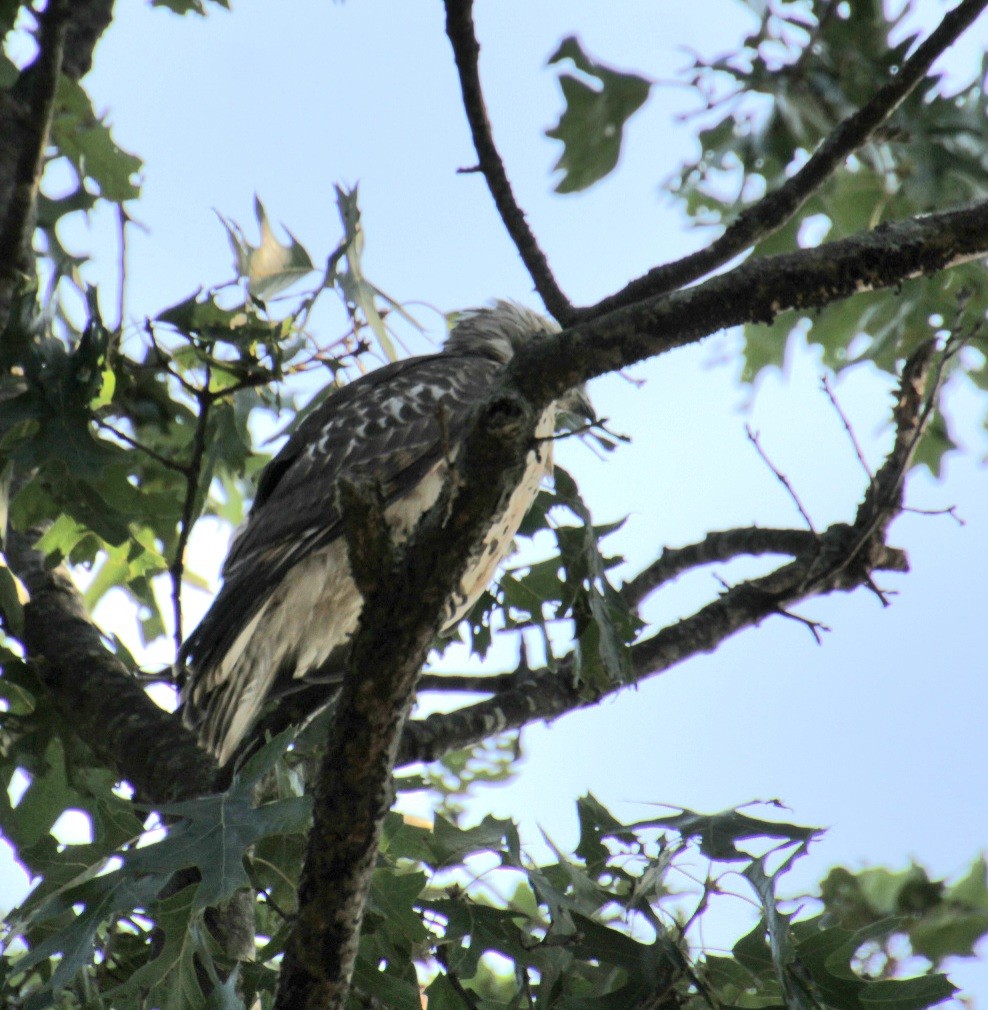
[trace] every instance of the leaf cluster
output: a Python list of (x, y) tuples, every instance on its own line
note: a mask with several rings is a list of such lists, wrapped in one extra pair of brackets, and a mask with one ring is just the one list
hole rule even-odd
[[(95, 839), (88, 845), (67, 845), (52, 853), (54, 840), (48, 835), (46, 858), (36, 864), (43, 880), (8, 919), (8, 943), (17, 936), (29, 949), (11, 954), (5, 968), (8, 994), (16, 993), (26, 1007), (41, 1009), (65, 986), (76, 987), (82, 1006), (88, 1005), (89, 993), (105, 993), (116, 1005), (193, 1007), (206, 1005), (198, 971), (218, 978), (213, 962), (217, 952), (206, 928), (205, 913), (252, 883), (244, 855), (269, 836), (303, 832), (309, 823), (310, 802), (303, 796), (291, 796), (254, 806), (254, 788), (284, 750), (286, 739), (272, 741), (245, 766), (225, 793), (160, 808), (158, 812), (170, 827), (157, 841), (146, 837), (130, 803), (116, 796), (114, 832), (107, 831), (105, 816), (88, 789), (71, 796), (76, 805), (91, 813)], [(18, 805), (40, 806), (43, 796), (50, 814), (64, 799), (66, 764), (49, 764), (46, 775), (35, 778)], [(193, 882), (176, 890), (183, 880)]]
[[(573, 629), (566, 639), (575, 645), (574, 675), (578, 684), (592, 697), (613, 684), (627, 681), (630, 669), (629, 648), (643, 625), (614, 587), (608, 573), (624, 561), (622, 556), (604, 554), (599, 541), (621, 528), (624, 520), (596, 526), (573, 478), (565, 469), (555, 464), (552, 489), (542, 488), (519, 530), (520, 537), (533, 541), (532, 547), (543, 541), (539, 534), (550, 533), (553, 548), (547, 558), (513, 567), (501, 575), (494, 593), (485, 594), (470, 616), (471, 649), (483, 657), (492, 641), (492, 618), (508, 629), (537, 629), (550, 665), (553, 661), (552, 626), (571, 620)], [(577, 521), (563, 523), (561, 516)]]
[[(909, 2), (887, 14), (881, 0), (842, 5), (825, 0), (802, 4), (744, 0), (757, 23), (738, 49), (716, 59), (696, 54), (684, 75), (702, 102), (690, 118), (696, 123), (699, 152), (667, 184), (694, 225), (724, 228), (766, 193), (777, 191), (846, 118), (873, 98), (876, 83), (893, 78), (920, 38), (907, 28), (917, 6)], [(817, 245), (941, 207), (984, 199), (988, 192), (988, 119), (984, 86), (988, 61), (960, 83), (941, 74), (909, 94), (880, 131), (804, 201), (800, 213), (752, 247), (753, 256), (765, 256)], [(980, 265), (970, 264), (939, 278), (914, 282), (893, 291), (867, 292), (788, 323), (791, 332), (821, 348), (824, 364), (836, 370), (867, 360), (889, 374), (931, 334), (956, 332), (959, 303), (971, 319), (983, 319), (988, 308), (988, 282)], [(580, 76), (559, 72), (564, 111), (558, 125), (546, 132), (564, 145), (557, 167), (565, 173), (557, 188), (563, 193), (584, 189), (615, 170), (628, 119), (661, 87), (642, 75), (617, 71), (589, 57), (573, 37), (565, 39), (549, 63), (570, 61)], [(782, 366), (787, 348), (774, 326), (750, 323), (743, 332), (742, 378), (752, 383), (765, 368)], [(943, 418), (937, 417), (916, 459), (939, 474), (943, 454), (955, 446)], [(971, 341), (982, 353), (956, 365), (979, 390), (988, 389), (988, 345), (980, 332)]]
[[(819, 913), (783, 897), (781, 880), (820, 832), (738, 809), (710, 815), (684, 809), (626, 824), (588, 795), (577, 803), (581, 837), (572, 855), (564, 855), (547, 840), (549, 857), (535, 861), (523, 849), (515, 823), (488, 817), (468, 828), (437, 815), (431, 824), (392, 812), (385, 824), (355, 971), (353, 1006), (372, 1000), (394, 1008), (418, 1008), (423, 992), (441, 1007), (470, 1010), (506, 1005), (570, 1009), (593, 1006), (862, 1008), (881, 1004), (894, 1010), (921, 1010), (949, 996), (953, 988), (934, 968), (922, 969), (895, 942), (908, 937), (912, 951), (937, 964), (946, 956), (970, 954), (971, 944), (987, 932), (985, 863), (977, 862), (964, 880), (950, 886), (931, 881), (917, 866), (906, 872), (833, 870), (822, 885)], [(98, 806), (99, 781), (76, 788), (71, 800), (93, 816), (94, 841), (31, 857), (45, 880), (10, 918), (11, 929), (27, 946), (10, 948), (5, 985), (30, 1007), (42, 1007), (61, 986), (65, 1006), (89, 1007), (106, 997), (117, 1007), (205, 1006), (202, 982), (224, 967), (203, 919), (206, 906), (219, 904), (249, 884), (257, 889), (258, 957), (235, 977), (238, 986), (222, 985), (224, 1006), (271, 999), (294, 903), (299, 858), (310, 811), (291, 767), (280, 760), (286, 741), (278, 738), (253, 757), (227, 792), (165, 809), (169, 833), (134, 846), (141, 828), (124, 801)], [(727, 953), (704, 950), (697, 927), (710, 902), (727, 900), (740, 880), (761, 916)], [(41, 811), (43, 791), (67, 790), (65, 766), (54, 759), (19, 801)], [(177, 872), (185, 886), (167, 885)]]
[[(760, 22), (738, 51), (717, 59), (696, 57), (690, 72), (693, 83), (707, 101), (696, 115), (700, 153), (669, 184), (691, 219), (701, 225), (726, 225), (765, 192), (777, 190), (844, 118), (869, 101), (877, 82), (894, 75), (919, 38), (905, 29), (915, 6), (907, 3), (887, 17), (880, 0), (843, 5), (816, 0), (810, 6), (750, 3)], [(962, 84), (941, 75), (910, 94), (878, 133), (805, 202), (799, 215), (753, 247), (753, 256), (771, 255), (844, 237), (948, 204), (962, 205), (988, 196), (988, 123), (984, 85), (988, 64), (984, 64), (970, 81)], [(932, 333), (955, 330), (959, 302), (978, 319), (988, 310), (988, 288), (982, 268), (972, 263), (936, 281), (917, 281), (894, 291), (867, 292), (790, 324), (791, 329), (821, 349), (825, 364), (837, 370), (867, 359), (888, 374)], [(742, 374), (752, 382), (764, 368), (782, 365), (787, 348), (774, 328), (750, 323), (745, 329)], [(918, 457), (937, 474), (943, 453), (953, 447), (941, 418)], [(979, 389), (988, 388), (985, 357), (963, 363), (964, 373)], [(984, 336), (974, 333), (974, 345), (985, 351)]]

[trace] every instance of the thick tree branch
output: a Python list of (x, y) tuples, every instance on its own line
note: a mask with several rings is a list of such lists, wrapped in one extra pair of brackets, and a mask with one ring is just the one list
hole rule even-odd
[[(922, 431), (929, 418), (944, 374), (939, 371), (929, 391), (925, 390), (932, 345), (926, 344), (910, 359), (903, 372), (895, 414), (897, 438), (881, 470), (868, 487), (852, 524), (836, 524), (819, 535), (801, 531), (757, 531), (784, 535), (795, 532), (802, 542), (796, 559), (765, 576), (736, 585), (697, 612), (631, 647), (634, 683), (662, 673), (695, 655), (715, 651), (728, 637), (773, 615), (786, 614), (789, 608), (804, 599), (865, 586), (874, 589), (871, 573), (880, 570), (907, 570), (905, 555), (883, 542), (889, 523), (902, 509), (902, 483)], [(565, 661), (554, 671), (545, 669), (525, 675), (515, 688), (451, 713), (433, 715), (408, 723), (399, 752), (399, 764), (434, 760), (451, 751), (471, 745), (498, 733), (599, 703), (601, 695), (584, 692), (574, 683), (571, 661)], [(616, 682), (605, 694), (613, 694), (627, 686)], [(731, 531), (738, 536), (749, 531)]]
[(128, 780), (143, 799), (158, 804), (202, 795), (210, 791), (216, 771), (214, 760), (198, 746), (193, 735), (171, 714), (156, 706), (118, 658), (110, 653), (87, 613), (81, 597), (63, 568), (48, 569), (25, 535), (11, 530), (6, 541), (7, 559), (30, 593), (30, 601), (25, 605), (23, 642), (58, 710), (106, 765)]
[(517, 685), (519, 674), (514, 672), (495, 674), (436, 674), (424, 673), (420, 676), (417, 686), (419, 692), (426, 691), (456, 692), (490, 694), (495, 694), (503, 690), (510, 689)]
[(480, 81), (478, 62), (480, 47), (476, 37), (472, 14), (473, 0), (446, 0), (446, 30), (452, 46), (460, 83), (464, 107), (478, 158), (478, 166), (485, 179), (501, 219), (532, 278), (535, 287), (549, 311), (563, 326), (574, 320), (574, 308), (556, 282), (548, 261), (517, 202), (493, 137)]
[[(631, 648), (633, 684), (658, 675), (699, 654), (712, 652), (736, 632), (755, 625), (802, 599), (839, 590), (848, 591), (868, 582), (864, 572), (855, 584), (838, 584), (836, 572), (844, 556), (833, 559), (835, 584), (823, 589), (815, 579), (814, 588), (796, 592), (815, 568), (815, 554), (784, 566), (765, 580), (742, 583), (688, 617)], [(398, 765), (437, 760), (445, 754), (477, 743), (498, 733), (520, 728), (538, 721), (550, 721), (566, 713), (597, 705), (603, 696), (617, 692), (628, 685), (616, 684), (602, 695), (582, 693), (574, 683), (571, 660), (563, 660), (554, 672), (544, 668), (521, 677), (515, 687), (482, 701), (448, 713), (435, 714), (408, 722), (399, 753)], [(874, 557), (875, 570), (905, 570), (904, 554), (889, 548)], [(818, 539), (828, 546), (841, 540), (851, 527), (841, 524), (824, 531)]]
[(34, 205), (42, 160), (48, 141), (54, 97), (59, 71), (76, 81), (90, 69), (94, 45), (111, 21), (113, 0), (57, 0), (40, 16), (39, 49), (35, 60), (22, 71), (14, 87), (0, 93), (0, 217), (0, 332), (5, 325), (11, 294), (25, 265), (24, 257), (29, 250), (35, 210)]
[(908, 279), (930, 274), (988, 255), (988, 200), (945, 211), (891, 223), (811, 249), (748, 261), (697, 286), (640, 302), (530, 343), (516, 354), (506, 372), (505, 386), (521, 393), (537, 410), (579, 383), (697, 341), (718, 330), (749, 322), (772, 323), (786, 311), (818, 308), (860, 292), (897, 286)]
[(862, 146), (925, 78), (932, 65), (988, 7), (988, 0), (963, 0), (913, 53), (893, 78), (886, 82), (866, 105), (840, 123), (805, 164), (784, 185), (743, 211), (718, 239), (697, 252), (654, 269), (587, 309), (573, 307), (560, 289), (546, 258), (514, 197), (504, 166), (493, 140), (478, 71), (479, 48), (472, 17), (472, 0), (446, 0), (447, 28), (457, 66), (465, 110), (478, 156), (478, 168), (483, 174), (503, 222), (548, 310), (565, 326), (674, 291), (712, 272), (784, 225), (857, 148)]
[(0, 333), (5, 328), (11, 300), (21, 278), (27, 273), (37, 200), (53, 118), (58, 79), (62, 71), (65, 41), (68, 26), (69, 0), (53, 0), (40, 16), (39, 49), (35, 62), (21, 77), (30, 76), (30, 96), (26, 119), (22, 127), (21, 143), (15, 148), (9, 194), (3, 205), (0, 228)]
[[(354, 964), (362, 916), (380, 837), (381, 823), (392, 801), (392, 774), (404, 725), (413, 700), (417, 678), (442, 622), (445, 603), (457, 586), (489, 519), (504, 505), (532, 442), (535, 420), (527, 404), (516, 395), (497, 394), (482, 404), (459, 461), (456, 484), (448, 482), (447, 492), (424, 518), (403, 551), (387, 559), (381, 536), (382, 511), (370, 496), (362, 504), (355, 488), (342, 488), (351, 565), (365, 601), (315, 791), (314, 820), (299, 886), (298, 913), (288, 941), (275, 1005), (278, 1010), (327, 1010), (344, 1007)], [(475, 490), (465, 503), (456, 503), (460, 482)], [(499, 482), (486, 479), (492, 473), (505, 475)]]
[(693, 282), (728, 262), (761, 239), (775, 232), (792, 218), (803, 204), (844, 162), (848, 156), (865, 143), (925, 78), (934, 61), (948, 49), (988, 6), (988, 0), (966, 0), (946, 14), (938, 27), (867, 104), (841, 122), (827, 137), (805, 164), (779, 188), (739, 214), (722, 235), (705, 248), (678, 260), (656, 267), (590, 308), (576, 310), (579, 316), (591, 316), (677, 289)]

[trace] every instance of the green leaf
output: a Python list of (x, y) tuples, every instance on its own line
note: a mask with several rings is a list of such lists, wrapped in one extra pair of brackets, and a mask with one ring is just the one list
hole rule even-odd
[(51, 524), (35, 545), (36, 549), (47, 557), (52, 557), (54, 565), (60, 562), (68, 557), (79, 542), (89, 534), (88, 528), (67, 515), (61, 515)]
[[(623, 521), (605, 526), (594, 526), (588, 509), (572, 476), (559, 466), (554, 469), (554, 492), (543, 506), (544, 511), (562, 505), (580, 520), (580, 526), (552, 525), (559, 550), (558, 558), (550, 559), (544, 572), (537, 565), (533, 570), (534, 575), (549, 577), (558, 582), (555, 572), (561, 562), (565, 572), (564, 584), (560, 592), (554, 585), (533, 585), (530, 590), (535, 597), (541, 592), (550, 592), (549, 599), (559, 598), (561, 604), (557, 617), (571, 611), (575, 623), (576, 645), (576, 679), (593, 693), (606, 690), (614, 684), (629, 681), (631, 674), (630, 645), (644, 625), (608, 580), (607, 571), (623, 559), (603, 557), (598, 541), (623, 526)], [(534, 608), (532, 613), (541, 618), (541, 606)]]
[(960, 904), (968, 908), (988, 911), (988, 862), (983, 854), (975, 859), (967, 875), (947, 889), (945, 896), (947, 901)]
[(896, 980), (883, 980), (868, 983), (860, 997), (861, 1006), (870, 1010), (924, 1010), (948, 999), (959, 990), (943, 975), (928, 975), (910, 979)]
[[(378, 298), (384, 302), (386, 308), (395, 310), (417, 329), (422, 328), (399, 302), (387, 295), (365, 277), (362, 265), (363, 246), (365, 241), (358, 200), (358, 187), (348, 190), (336, 185), (335, 189), (337, 206), (344, 232), (343, 240), (331, 259), (327, 271), (327, 283), (333, 282), (337, 285), (351, 311), (359, 308), (389, 361), (398, 360), (398, 354), (377, 304)], [(337, 264), (342, 260), (346, 262), (346, 269), (340, 270)]]
[(358, 991), (372, 997), (378, 1005), (396, 1010), (421, 1010), (422, 1006), (419, 988), (416, 982), (397, 977), (394, 973), (382, 968), (363, 957), (358, 957), (354, 967), (353, 982)]
[(731, 951), (737, 962), (751, 975), (764, 979), (770, 977), (774, 978), (774, 968), (771, 950), (767, 941), (766, 924), (762, 918), (753, 929), (738, 940)]
[(63, 75), (59, 79), (55, 115), (52, 126), (52, 140), (58, 149), (72, 164), (80, 179), (89, 178), (97, 184), (102, 197), (112, 202), (119, 203), (136, 198), (140, 191), (135, 178), (142, 168), (142, 160), (118, 147), (112, 137), (109, 128), (95, 114), (89, 97), (80, 84)]
[(255, 195), (254, 209), (260, 235), (259, 245), (251, 245), (240, 226), (218, 214), (226, 231), (234, 254), (237, 276), (247, 281), (249, 294), (254, 298), (265, 301), (280, 293), (314, 270), (314, 265), (307, 251), (289, 231), (284, 229), (290, 242), (284, 243), (277, 238), (260, 198)]
[(152, 875), (136, 878), (127, 878), (117, 873), (89, 880), (52, 899), (39, 910), (38, 918), (49, 919), (71, 909), (73, 905), (84, 905), (83, 909), (65, 926), (34, 947), (17, 961), (17, 972), (22, 972), (52, 957), (60, 955), (57, 965), (47, 985), (31, 997), (25, 1005), (27, 1010), (42, 1010), (50, 1006), (50, 993), (58, 991), (91, 961), (98, 932), (104, 923), (122, 913), (150, 905), (169, 881), (169, 875)]
[(414, 903), (424, 889), (427, 880), (425, 873), (397, 873), (392, 869), (376, 869), (372, 877), (368, 909), (386, 920), (388, 932), (398, 933), (408, 945), (419, 943), (427, 937), (428, 933), (414, 907)]
[(596, 867), (604, 864), (611, 853), (602, 842), (603, 837), (616, 837), (626, 839), (633, 837), (633, 833), (618, 821), (596, 798), (593, 794), (588, 793), (577, 800), (577, 811), (580, 828), (580, 836), (575, 852), (589, 867)]
[(783, 913), (779, 908), (775, 885), (778, 879), (789, 867), (794, 859), (803, 852), (798, 849), (773, 873), (766, 872), (764, 858), (753, 859), (742, 872), (752, 885), (761, 903), (772, 962), (788, 1010), (816, 1010), (816, 1001), (805, 982), (802, 967), (798, 962), (790, 927), (791, 915)]
[(151, 1006), (159, 1006), (164, 1010), (191, 1010), (205, 1006), (205, 998), (197, 976), (195, 958), (202, 955), (198, 931), (190, 928), (194, 920), (201, 917), (202, 913), (194, 908), (195, 886), (189, 886), (159, 902), (156, 909), (156, 926), (161, 932), (159, 953), (133, 973), (120, 985), (110, 990), (106, 997), (116, 1005), (124, 1005), (125, 1001), (140, 996)]
[(680, 814), (639, 822), (630, 827), (639, 828), (648, 825), (660, 826), (676, 831), (685, 838), (699, 838), (701, 852), (712, 859), (729, 862), (750, 860), (750, 855), (738, 848), (736, 843), (759, 838), (780, 839), (784, 844), (808, 842), (822, 833), (822, 829), (754, 818), (738, 810), (734, 809), (715, 814), (705, 814), (685, 809)]
[(617, 71), (588, 57), (574, 36), (565, 38), (549, 60), (550, 65), (570, 59), (582, 77), (560, 72), (559, 79), (566, 107), (557, 125), (546, 132), (547, 136), (561, 141), (565, 149), (554, 167), (563, 172), (563, 177), (555, 187), (557, 192), (568, 193), (585, 189), (611, 172), (618, 162), (625, 123), (646, 102), (651, 84), (641, 76)]
[[(284, 324), (280, 321), (274, 321), (261, 317), (253, 305), (239, 306), (228, 308), (221, 306), (213, 293), (197, 291), (183, 301), (160, 312), (156, 318), (158, 322), (173, 326), (182, 333), (211, 341), (221, 341), (245, 349), (258, 342), (278, 343), (284, 335)], [(227, 362), (227, 367), (232, 367), (232, 363)]]
[(936, 965), (949, 957), (974, 957), (975, 945), (988, 934), (988, 911), (975, 912), (946, 906), (924, 916), (921, 920), (911, 925), (908, 930), (909, 939), (914, 953), (927, 958)]
[(8, 567), (5, 559), (0, 555), (0, 613), (8, 630), (15, 635), (21, 634), (23, 627), (23, 608), (29, 597), (27, 590), (21, 581)]
[(18, 14), (22, 4), (22, 0), (0, 0), (0, 39), (3, 39), (14, 26)]
[(433, 852), (436, 865), (442, 865), (460, 860), (468, 853), (485, 850), (496, 851), (502, 844), (511, 822), (487, 815), (476, 827), (465, 829), (461, 828), (440, 815), (436, 817), (433, 830)]
[(195, 900), (195, 908), (214, 906), (250, 884), (244, 865), (244, 854), (260, 839), (273, 835), (301, 832), (307, 828), (311, 814), (311, 798), (299, 796), (270, 802), (257, 807), (253, 806), (253, 788), (261, 776), (271, 768), (288, 743), (291, 734), (286, 733), (279, 736), (251, 758), (226, 792), (159, 808), (165, 816), (180, 818), (161, 841), (127, 854), (124, 869), (130, 873), (172, 873), (190, 866), (198, 867), (201, 877)]
[(450, 981), (446, 974), (439, 973), (426, 988), (424, 992), (429, 1010), (474, 1010), (473, 1000), (468, 1001)]

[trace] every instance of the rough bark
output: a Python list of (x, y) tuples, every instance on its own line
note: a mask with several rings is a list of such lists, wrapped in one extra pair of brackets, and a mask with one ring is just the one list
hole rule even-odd
[[(441, 624), (445, 602), (460, 582), (473, 548), (515, 485), (534, 434), (536, 416), (519, 396), (501, 393), (480, 406), (475, 425), (458, 460), (456, 488), (451, 486), (425, 517), (404, 550), (389, 550), (382, 508), (374, 506), (373, 496), (351, 494), (345, 512), (352, 571), (364, 598), (364, 606), (315, 790), (314, 820), (299, 886), (299, 910), (287, 945), (275, 1005), (278, 1010), (327, 1010), (345, 1006), (356, 955), (361, 922), (384, 818), (392, 803), (392, 775), (417, 679)], [(458, 501), (461, 486), (474, 489), (467, 502)]]
[(58, 710), (80, 733), (99, 758), (130, 782), (143, 799), (157, 804), (195, 797), (209, 791), (216, 771), (214, 760), (197, 746), (194, 736), (173, 715), (156, 706), (121, 661), (108, 650), (99, 631), (89, 617), (81, 597), (64, 568), (48, 569), (25, 535), (12, 531), (7, 538), (7, 559), (32, 596), (24, 611), (23, 641)]

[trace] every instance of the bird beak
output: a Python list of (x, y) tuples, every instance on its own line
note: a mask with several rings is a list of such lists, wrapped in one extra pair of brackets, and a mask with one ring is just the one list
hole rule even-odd
[(557, 401), (557, 411), (556, 428), (561, 430), (574, 431), (595, 423), (598, 419), (595, 410), (583, 384), (572, 389)]

